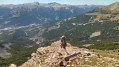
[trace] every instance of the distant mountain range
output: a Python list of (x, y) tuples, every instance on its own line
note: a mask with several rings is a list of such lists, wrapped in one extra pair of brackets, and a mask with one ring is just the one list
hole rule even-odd
[(58, 20), (64, 19), (78, 15), (85, 13), (101, 6), (102, 5), (70, 5), (55, 3), (56, 2), (50, 3), (41, 3), (35, 2), (33, 3), (28, 3), (16, 5), (0, 5), (0, 25), (2, 26), (15, 25), (19, 26), (19, 25), (23, 26), (21, 25), (26, 25), (34, 23), (38, 23), (38, 24), (50, 22)]

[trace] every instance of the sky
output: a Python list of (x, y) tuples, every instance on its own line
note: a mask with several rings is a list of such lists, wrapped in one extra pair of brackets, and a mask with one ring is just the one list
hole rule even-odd
[(119, 2), (119, 0), (0, 0), (0, 5), (5, 4), (17, 4), (30, 3), (34, 2), (45, 3), (57, 2), (58, 3), (65, 4), (78, 5), (107, 5), (111, 4), (115, 2)]

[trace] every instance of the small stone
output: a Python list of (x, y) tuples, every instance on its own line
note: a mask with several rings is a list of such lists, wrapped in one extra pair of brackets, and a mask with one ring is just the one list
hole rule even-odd
[(11, 64), (10, 67), (18, 67), (14, 64)]
[(32, 53), (32, 55), (30, 56), (35, 57), (36, 55), (36, 53)]
[(73, 63), (72, 66), (74, 66)]
[(119, 66), (118, 64), (115, 64), (116, 67)]
[(87, 56), (90, 56), (92, 54), (88, 53), (87, 52)]

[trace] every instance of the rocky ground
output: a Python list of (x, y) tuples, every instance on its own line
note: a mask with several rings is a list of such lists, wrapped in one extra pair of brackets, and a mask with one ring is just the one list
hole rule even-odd
[(100, 55), (90, 51), (90, 50), (84, 48), (80, 48), (72, 46), (68, 43), (67, 44), (66, 50), (62, 48), (60, 48), (60, 46), (61, 42), (59, 41), (52, 43), (51, 46), (38, 48), (36, 52), (37, 53), (32, 53), (32, 58), (30, 59), (22, 65), (18, 67), (119, 67), (119, 60), (112, 58), (108, 57), (104, 57)]

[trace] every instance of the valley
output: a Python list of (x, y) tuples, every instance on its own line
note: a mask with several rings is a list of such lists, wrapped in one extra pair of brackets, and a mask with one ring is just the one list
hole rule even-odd
[[(119, 15), (118, 11), (119, 7), (119, 3), (114, 3), (110, 5), (105, 6), (97, 5), (71, 5), (55, 3), (56, 2), (50, 3), (41, 3), (35, 2), (33, 3), (28, 3), (16, 5), (0, 5), (0, 35), (0, 67), (7, 67), (11, 64), (23, 67), (28, 64), (29, 66), (27, 67), (32, 67), (31, 64), (38, 66), (47, 67), (45, 66), (52, 65), (50, 67), (55, 66), (60, 67), (60, 62), (64, 63), (67, 66), (72, 66), (77, 67), (79, 66), (90, 67), (94, 66), (99, 67), (110, 67), (108, 66), (114, 67), (118, 67), (119, 65), (119, 35)], [(63, 35), (66, 36), (66, 41), (67, 39), (68, 45), (67, 50), (63, 50), (61, 49), (59, 45), (61, 44), (59, 40)], [(70, 60), (66, 61), (60, 58), (67, 58), (67, 57), (72, 60)], [(65, 51), (66, 51), (70, 54), (65, 53)], [(61, 52), (62, 56), (59, 56)], [(58, 59), (59, 57), (59, 61), (55, 60)], [(34, 58), (36, 60), (33, 62)]]

